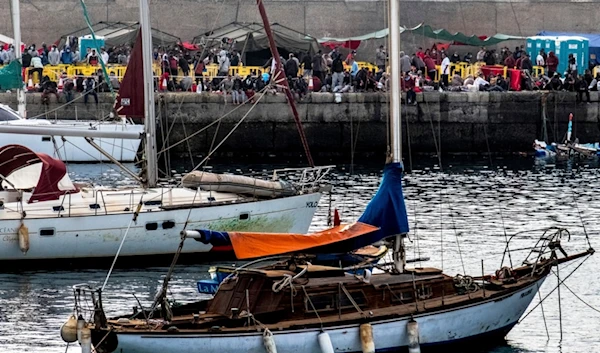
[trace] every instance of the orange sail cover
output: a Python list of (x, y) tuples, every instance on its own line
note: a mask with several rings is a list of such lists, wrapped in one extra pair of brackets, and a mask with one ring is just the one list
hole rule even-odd
[(352, 224), (337, 226), (323, 231), (310, 234), (270, 233), (228, 232), (235, 254), (238, 259), (245, 259), (291, 253), (313, 248), (332, 244), (376, 231), (378, 227), (373, 226), (363, 223), (357, 222)]

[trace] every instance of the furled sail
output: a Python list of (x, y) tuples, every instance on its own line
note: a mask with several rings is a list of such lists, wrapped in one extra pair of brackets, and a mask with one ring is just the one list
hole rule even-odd
[(139, 118), (144, 118), (144, 90), (143, 61), (142, 46), (141, 31), (138, 31), (137, 37), (124, 77), (122, 81), (115, 101), (114, 108), (118, 115)]

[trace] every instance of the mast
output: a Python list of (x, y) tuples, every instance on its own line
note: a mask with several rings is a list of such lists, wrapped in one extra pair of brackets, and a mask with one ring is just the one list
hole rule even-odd
[[(20, 25), (20, 11), (19, 0), (11, 0), (11, 6), (13, 29), (13, 45), (15, 52), (16, 59), (22, 66), (21, 32)], [(26, 103), (25, 92), (23, 89), (22, 85), (17, 90), (18, 112), (21, 117), (26, 118)], [(19, 74), (22, 76), (22, 72)]]
[(272, 80), (277, 84), (283, 85), (288, 103), (292, 111), (308, 162), (311, 167), (315, 166), (298, 113), (293, 95), (292, 94), (282, 66), (279, 53), (275, 43), (269, 21), (263, 4), (263, 0), (257, 0), (257, 3), (267, 37), (268, 37), (271, 54), (276, 63), (274, 73), (271, 73)]
[[(399, 0), (389, 0), (390, 52), (390, 73), (391, 87), (389, 99), (390, 99), (390, 125), (391, 145), (389, 162), (394, 163), (402, 163), (402, 144), (401, 139), (402, 135), (401, 122), (401, 84), (400, 77), (401, 73), (400, 66), (400, 35), (399, 12)], [(396, 272), (401, 273), (405, 272), (406, 260), (404, 241), (406, 234), (397, 234), (393, 242), (393, 261)]]
[(402, 157), (402, 144), (401, 139), (402, 135), (401, 120), (401, 110), (400, 99), (401, 101), (400, 61), (399, 52), (400, 54), (399, 7), (399, 0), (389, 0), (389, 8), (390, 14), (389, 18), (390, 30), (390, 58), (389, 62), (390, 66), (390, 84), (391, 88), (389, 96), (391, 100), (390, 107), (391, 159), (391, 163), (401, 163)]
[(154, 84), (154, 80), (152, 68), (152, 41), (149, 11), (148, 0), (139, 0), (140, 12), (140, 22), (142, 37), (142, 56), (144, 79), (144, 105), (145, 109), (144, 114), (145, 129), (146, 139), (145, 143), (146, 173), (146, 187), (155, 187), (158, 179), (157, 170), (156, 124), (155, 117)]

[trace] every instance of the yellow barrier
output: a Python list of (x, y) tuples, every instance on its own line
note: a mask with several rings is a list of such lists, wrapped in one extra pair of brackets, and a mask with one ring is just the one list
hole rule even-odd
[(538, 66), (533, 66), (533, 75), (535, 76), (539, 76), (541, 73), (541, 75), (545, 74), (545, 70), (544, 67)]

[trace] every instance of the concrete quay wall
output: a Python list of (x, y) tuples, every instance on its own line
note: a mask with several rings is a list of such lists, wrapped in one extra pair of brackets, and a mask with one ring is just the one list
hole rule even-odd
[[(408, 146), (413, 153), (435, 153), (437, 143), (442, 153), (484, 153), (488, 151), (504, 153), (519, 152), (530, 152), (533, 139), (541, 137), (544, 110), (542, 99), (546, 100), (545, 116), (550, 139), (562, 139), (566, 131), (569, 112), (574, 114), (574, 135), (584, 142), (600, 141), (600, 118), (598, 92), (591, 92), (592, 103), (576, 104), (576, 94), (565, 92), (554, 93), (520, 92), (500, 93), (480, 92), (444, 93), (432, 92), (418, 95), (418, 106), (402, 105), (404, 153), (408, 153)], [(163, 128), (173, 127), (168, 141), (172, 144), (200, 130), (226, 114), (219, 124), (214, 124), (191, 139), (189, 146), (194, 154), (205, 156), (214, 140), (216, 146), (246, 114), (245, 120), (221, 147), (217, 155), (235, 157), (255, 156), (262, 157), (300, 157), (303, 151), (292, 115), (283, 95), (267, 95), (251, 110), (251, 104), (236, 107), (217, 94), (171, 93), (157, 96), (157, 111)], [(338, 162), (348, 162), (353, 147), (357, 157), (383, 156), (386, 149), (388, 117), (388, 104), (385, 95), (376, 93), (358, 94), (344, 94), (342, 103), (335, 103), (335, 95), (327, 93), (313, 93), (297, 105), (312, 153), (322, 159), (338, 158)], [(108, 114), (112, 106), (110, 94), (101, 94), (98, 107), (93, 102), (86, 105), (80, 100), (64, 108), (63, 96), (57, 106), (53, 95), (50, 106), (42, 105), (40, 94), (27, 94), (29, 117), (48, 115), (48, 119), (94, 119)], [(2, 93), (0, 102), (15, 107), (15, 94)], [(184, 143), (174, 148), (174, 153), (182, 155), (188, 152), (188, 145)]]
[[(542, 30), (555, 30), (593, 33), (597, 31), (597, 20), (600, 16), (600, 8), (596, 0), (402, 0), (400, 11), (400, 23), (407, 26), (414, 26), (423, 22), (438, 28), (445, 28), (452, 32), (459, 31), (467, 34), (491, 35), (497, 32), (518, 35), (532, 35)], [(386, 0), (264, 0), (270, 20), (317, 37), (359, 35), (382, 29), (386, 23)], [(261, 22), (255, 0), (150, 0), (150, 10), (152, 26), (180, 37), (185, 41), (190, 40), (195, 36), (233, 21), (246, 22)], [(83, 13), (78, 1), (58, 0), (31, 0), (20, 2), (23, 39), (25, 43), (52, 43), (62, 35), (85, 27)], [(87, 0), (86, 4), (92, 22), (103, 21), (139, 21), (138, 2), (129, 0)], [(0, 34), (13, 35), (8, 1), (3, 8), (4, 21), (0, 21)], [(430, 41), (418, 36), (403, 35), (403, 47), (411, 48), (420, 45), (429, 45)], [(373, 46), (366, 46), (365, 52), (371, 54)]]

